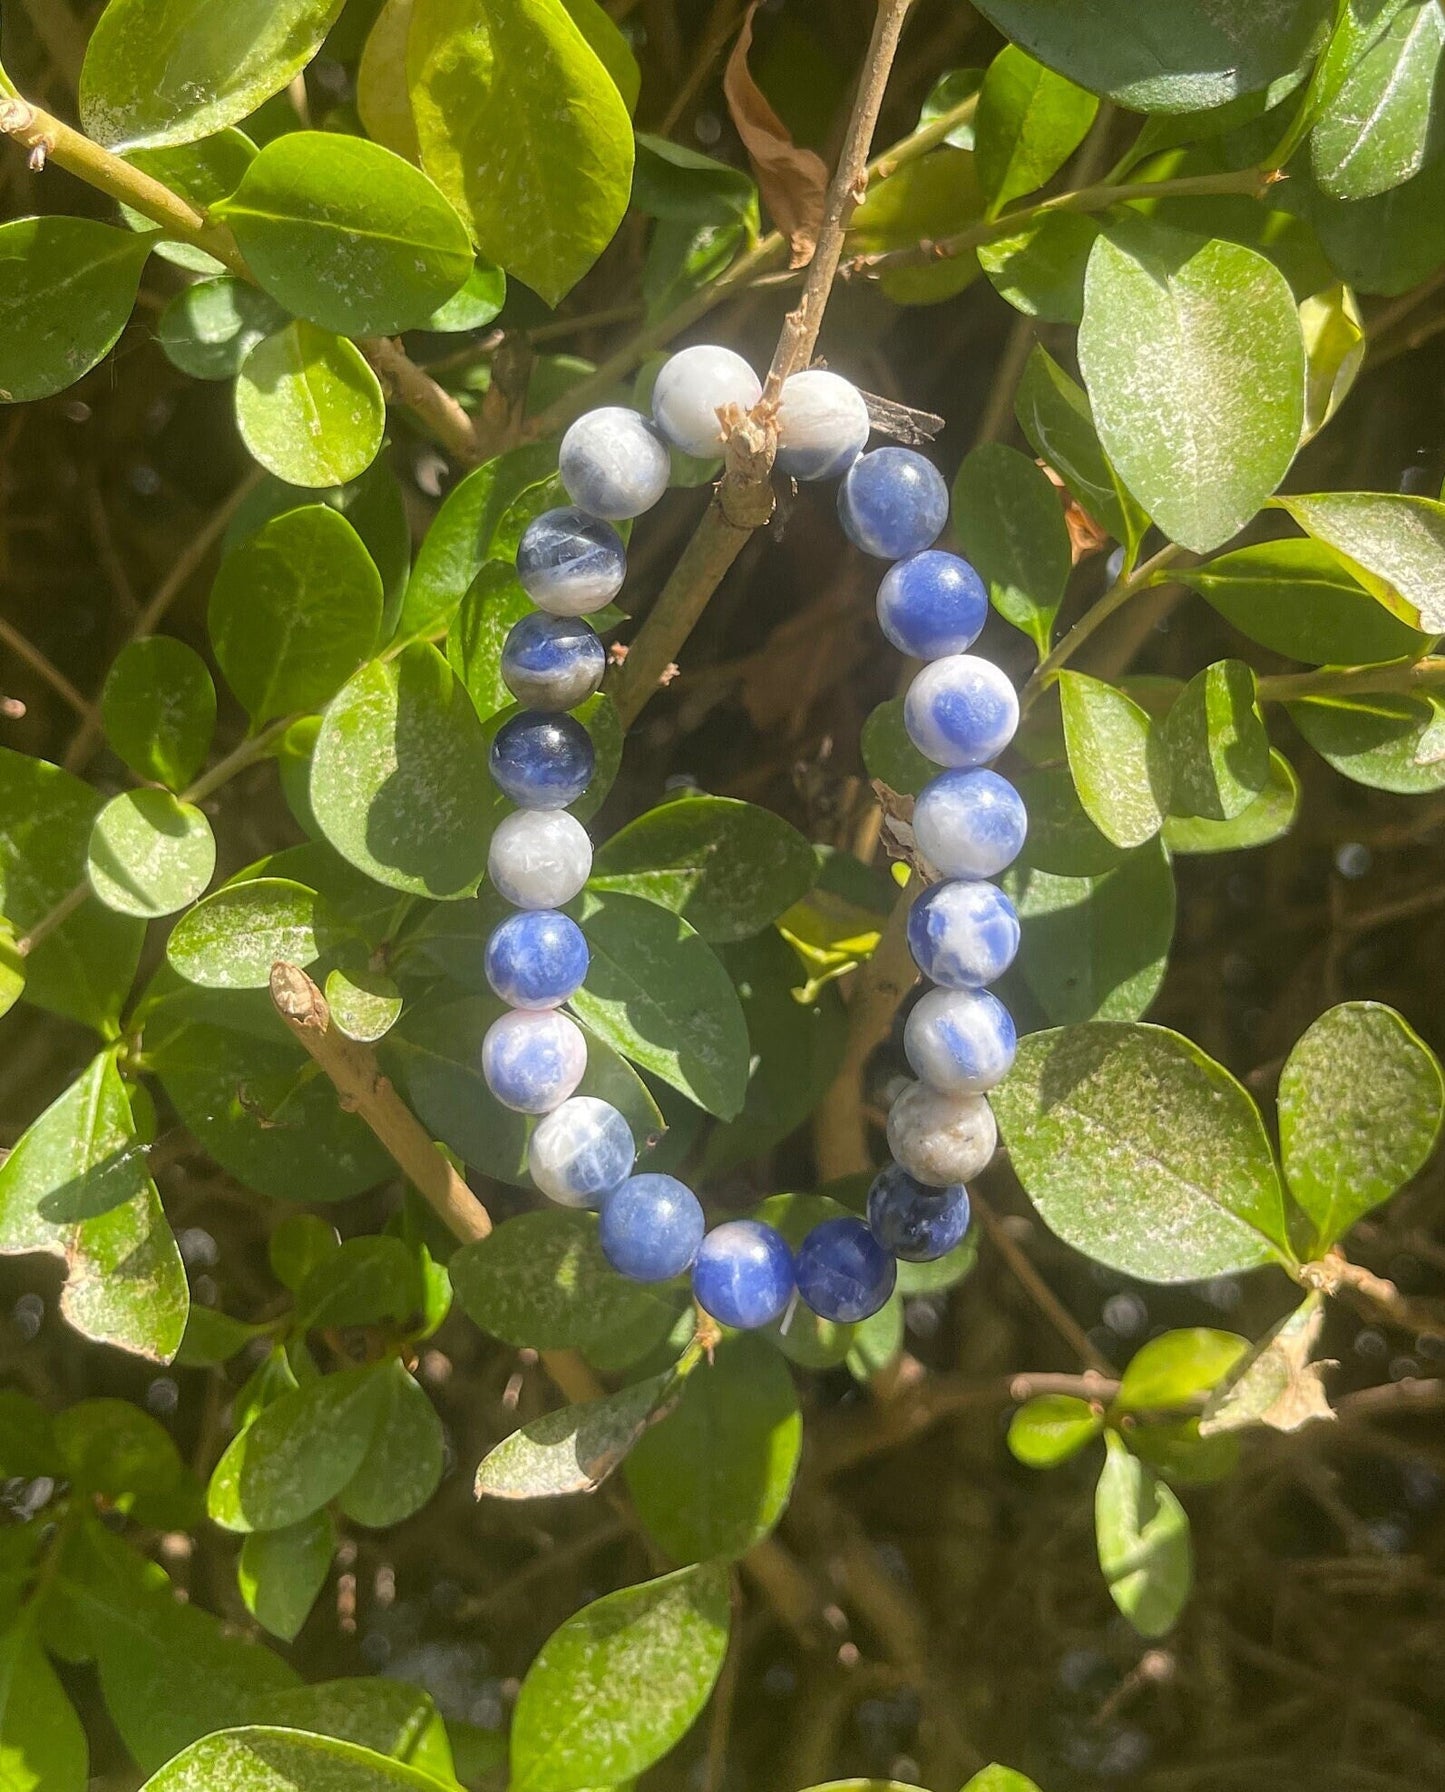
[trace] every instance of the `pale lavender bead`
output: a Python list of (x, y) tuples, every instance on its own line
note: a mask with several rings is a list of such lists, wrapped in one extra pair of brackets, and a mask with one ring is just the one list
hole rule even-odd
[(574, 1021), (560, 1011), (511, 1010), (499, 1017), (485, 1033), (482, 1048), (482, 1071), (488, 1087), (502, 1105), (522, 1113), (547, 1114), (572, 1096), (587, 1069), (586, 1039)]
[(1019, 702), (1011, 680), (991, 660), (961, 652), (935, 660), (921, 669), (911, 683), (905, 698), (904, 717), (908, 736), (923, 755), (937, 764), (957, 769), (982, 765), (998, 756), (1012, 739), (1019, 722)]
[(983, 1093), (1001, 1081), (1013, 1064), (1017, 1041), (1013, 1021), (1004, 1006), (987, 991), (934, 989), (921, 998), (910, 1013), (904, 1029), (904, 1052), (914, 1073), (931, 1088), (943, 1094), (962, 1095)]
[(867, 407), (859, 390), (839, 375), (823, 369), (809, 369), (790, 376), (782, 386), (776, 419), (778, 436), (776, 467), (803, 482), (838, 476), (846, 472), (866, 446), (871, 427)]
[(498, 824), (489, 846), (488, 873), (493, 885), (506, 902), (523, 909), (560, 908), (577, 895), (586, 882), (592, 867), (592, 847), (585, 829), (576, 818), (562, 811), (523, 810), (506, 817)]
[(983, 1094), (950, 1095), (938, 1092), (923, 1083), (909, 1083), (895, 1099), (887, 1116), (887, 1140), (892, 1157), (920, 1182), (937, 1188), (970, 1181), (990, 1163), (997, 1145), (997, 1129), (991, 1109)]
[(724, 433), (717, 411), (731, 405), (750, 411), (761, 397), (761, 383), (750, 365), (732, 350), (715, 345), (696, 345), (673, 354), (659, 371), (652, 393), (653, 418), (665, 438), (681, 451), (699, 458), (715, 458), (722, 452)]
[(915, 803), (913, 825), (916, 843), (923, 856), (945, 876), (960, 878), (990, 878), (1009, 866), (1022, 849), (1027, 831), (1027, 817), (1021, 797), (1009, 782), (988, 769), (946, 770), (927, 784)]
[(638, 516), (653, 507), (666, 492), (672, 464), (665, 445), (641, 415), (623, 406), (610, 406), (584, 413), (565, 432), (559, 450), (559, 475), (573, 503), (588, 514), (612, 521)]
[(631, 1175), (636, 1153), (633, 1135), (624, 1116), (609, 1103), (595, 1097), (573, 1096), (542, 1120), (533, 1132), (528, 1145), (528, 1168), (533, 1182), (544, 1195), (560, 1205), (577, 1208), (593, 1207)]

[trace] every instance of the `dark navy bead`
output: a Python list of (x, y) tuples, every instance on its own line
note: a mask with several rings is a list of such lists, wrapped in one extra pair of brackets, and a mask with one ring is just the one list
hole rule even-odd
[(631, 1279), (643, 1282), (666, 1281), (686, 1271), (692, 1264), (703, 1238), (705, 1227), (704, 1213), (694, 1194), (679, 1180), (661, 1173), (645, 1173), (628, 1178), (603, 1198), (598, 1239), (604, 1256), (614, 1269)]
[(526, 809), (564, 809), (584, 793), (595, 772), (595, 751), (584, 725), (569, 716), (524, 711), (503, 724), (494, 738), (489, 756), (492, 779), (509, 799)]
[(895, 1163), (883, 1171), (871, 1186), (867, 1203), (868, 1226), (878, 1243), (895, 1257), (908, 1262), (929, 1262), (940, 1258), (959, 1245), (969, 1228), (971, 1213), (967, 1189), (959, 1183), (942, 1189), (924, 1185)]
[(488, 982), (497, 995), (512, 1008), (536, 1010), (553, 1009), (569, 999), (584, 982), (591, 958), (582, 930), (569, 917), (552, 910), (532, 910), (511, 915), (493, 930), (485, 948), (485, 970)]
[(913, 680), (905, 697), (904, 716), (906, 730), (915, 747), (934, 763), (955, 768), (979, 766), (998, 756), (1012, 739), (1019, 721), (1019, 702), (1012, 683), (1001, 669), (983, 657), (956, 653), (927, 664)]
[(937, 884), (924, 891), (911, 906), (908, 922), (908, 943), (915, 962), (925, 978), (947, 988), (977, 988), (996, 981), (1012, 963), (1020, 944), (1020, 925), (1014, 905), (998, 886), (978, 880), (958, 880)]
[(896, 1265), (893, 1257), (881, 1247), (864, 1222), (851, 1216), (841, 1216), (821, 1222), (809, 1233), (797, 1251), (795, 1269), (798, 1290), (805, 1303), (820, 1317), (840, 1324), (860, 1321), (879, 1311), (891, 1295), (896, 1281)]
[(620, 534), (611, 524), (571, 505), (544, 511), (531, 521), (520, 539), (516, 561), (518, 578), (524, 590), (542, 609), (560, 616), (579, 616), (601, 608), (622, 589), (626, 572), (626, 549)]
[(988, 592), (978, 574), (966, 560), (942, 550), (928, 549), (897, 562), (884, 577), (877, 594), (877, 616), (884, 635), (900, 651), (918, 659), (931, 660), (966, 651), (980, 635), (988, 615)]
[(693, 1293), (699, 1305), (718, 1322), (735, 1329), (753, 1329), (768, 1324), (785, 1310), (794, 1290), (793, 1256), (785, 1240), (773, 1227), (756, 1220), (735, 1220), (722, 1223), (707, 1234), (699, 1248), (693, 1270)]
[(897, 560), (929, 548), (942, 532), (948, 519), (949, 497), (947, 483), (930, 461), (908, 449), (888, 446), (863, 455), (855, 461), (839, 486), (838, 511), (846, 535), (862, 550), (881, 559)]
[(1023, 847), (1027, 832), (1027, 813), (1019, 793), (1008, 781), (989, 769), (946, 770), (924, 787), (915, 804), (913, 826), (916, 844), (925, 859), (948, 877), (985, 878), (995, 876), (1013, 862)]
[(501, 654), (501, 675), (510, 693), (527, 708), (549, 712), (569, 710), (583, 702), (600, 687), (606, 667), (606, 651), (595, 631), (581, 619), (536, 611), (520, 619), (508, 633)]

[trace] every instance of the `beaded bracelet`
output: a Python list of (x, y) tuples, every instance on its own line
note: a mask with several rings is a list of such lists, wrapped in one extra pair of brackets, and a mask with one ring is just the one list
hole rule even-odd
[(920, 454), (892, 445), (864, 453), (871, 423), (860, 392), (824, 369), (797, 373), (783, 384), (777, 411), (777, 468), (802, 481), (841, 476), (837, 507), (844, 532), (864, 553), (892, 562), (877, 593), (877, 613), (885, 637), (904, 654), (926, 662), (905, 695), (905, 727), (916, 747), (942, 769), (918, 796), (912, 821), (919, 854), (942, 875), (913, 902), (906, 933), (915, 964), (934, 987), (918, 1000), (905, 1023), (904, 1052), (916, 1077), (893, 1102), (886, 1125), (892, 1161), (870, 1187), (866, 1221), (846, 1215), (820, 1222), (794, 1252), (776, 1229), (757, 1220), (728, 1220), (708, 1230), (697, 1196), (673, 1175), (634, 1172), (636, 1146), (625, 1116), (604, 1100), (575, 1094), (588, 1063), (584, 1034), (560, 1009), (584, 982), (590, 958), (583, 931), (560, 909), (581, 891), (591, 870), (591, 842), (569, 813), (595, 771), (591, 737), (569, 712), (600, 688), (607, 655), (585, 616), (605, 606), (624, 585), (627, 549), (613, 524), (651, 509), (669, 485), (669, 444), (692, 456), (716, 458), (723, 448), (722, 414), (751, 410), (762, 394), (756, 373), (730, 349), (697, 345), (671, 357), (654, 384), (652, 422), (624, 407), (603, 407), (577, 419), (562, 438), (558, 470), (571, 505), (539, 514), (521, 537), (517, 576), (538, 609), (511, 628), (501, 655), (502, 680), (524, 708), (500, 728), (490, 753), (493, 779), (518, 808), (497, 827), (488, 858), (492, 884), (518, 911), (499, 924), (486, 943), (486, 977), (510, 1010), (490, 1027), (481, 1051), (486, 1084), (504, 1106), (541, 1118), (528, 1143), (528, 1170), (539, 1191), (560, 1205), (600, 1209), (599, 1246), (617, 1272), (645, 1283), (690, 1273), (696, 1303), (723, 1326), (749, 1330), (775, 1321), (797, 1296), (821, 1318), (847, 1324), (878, 1312), (896, 1285), (896, 1260), (931, 1261), (957, 1246), (969, 1227), (968, 1181), (991, 1160), (997, 1133), (986, 1094), (1009, 1070), (1017, 1044), (1010, 1014), (985, 987), (1004, 973), (1019, 947), (1019, 921), (1009, 898), (991, 882), (1022, 850), (1027, 816), (1017, 791), (985, 765), (1009, 744), (1020, 715), (1012, 684), (994, 664), (968, 653), (987, 619), (987, 591), (967, 561), (933, 547), (948, 521), (948, 490), (938, 470)]

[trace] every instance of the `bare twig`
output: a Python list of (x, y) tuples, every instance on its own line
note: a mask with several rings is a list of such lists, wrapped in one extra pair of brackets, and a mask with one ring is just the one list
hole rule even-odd
[(1113, 1377), (1115, 1367), (1093, 1344), (1084, 1330), (1063, 1305), (1034, 1267), (1031, 1261), (983, 1197), (975, 1189), (972, 1194), (973, 1209), (990, 1242), (1003, 1258), (1010, 1272), (1046, 1320), (1075, 1353), (1086, 1368), (1103, 1377)]
[(359, 345), (376, 373), (396, 401), (408, 409), (446, 451), (466, 466), (478, 464), (484, 457), (473, 422), (457, 400), (408, 357), (399, 342), (383, 337), (362, 339)]
[(1414, 1335), (1445, 1331), (1445, 1304), (1437, 1300), (1416, 1299), (1403, 1294), (1395, 1283), (1348, 1259), (1337, 1246), (1323, 1258), (1303, 1265), (1297, 1275), (1303, 1286), (1342, 1299), (1367, 1318), (1386, 1323)]
[(0, 641), (35, 671), (88, 725), (94, 717), (94, 707), (74, 685), (49, 659), (45, 654), (7, 621), (0, 617)]

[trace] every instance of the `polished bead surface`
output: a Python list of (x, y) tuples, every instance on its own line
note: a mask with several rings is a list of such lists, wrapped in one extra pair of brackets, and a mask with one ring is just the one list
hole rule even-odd
[(904, 1052), (914, 1073), (931, 1088), (946, 1094), (961, 1095), (982, 1093), (1000, 1083), (1013, 1064), (1017, 1043), (1014, 1021), (1001, 1003), (987, 991), (934, 989), (923, 996), (911, 1011), (904, 1028)]
[(909, 1084), (894, 1100), (887, 1117), (887, 1140), (892, 1157), (920, 1182), (935, 1188), (966, 1182), (980, 1173), (989, 1164), (997, 1147), (997, 1130), (992, 1110), (983, 1094), (946, 1095), (917, 1082)]
[(573, 709), (599, 689), (606, 669), (606, 650), (594, 630), (584, 621), (537, 611), (522, 618), (510, 629), (502, 649), (500, 668), (505, 687), (528, 709), (552, 712)]
[(776, 467), (801, 481), (819, 480), (844, 474), (865, 448), (871, 427), (866, 404), (857, 388), (837, 374), (823, 369), (810, 369), (792, 375), (783, 382), (776, 419), (778, 436)]
[(502, 1105), (522, 1113), (546, 1114), (571, 1097), (587, 1069), (586, 1039), (574, 1021), (557, 1011), (517, 1011), (501, 1015), (483, 1036), (482, 1069), (487, 1086)]
[(908, 943), (915, 963), (928, 980), (948, 988), (977, 988), (996, 981), (1008, 968), (1020, 948), (1020, 924), (1012, 901), (995, 885), (977, 880), (955, 880), (931, 886), (913, 902), (908, 919)]
[(695, 345), (672, 355), (659, 371), (652, 393), (652, 414), (659, 430), (673, 445), (689, 455), (712, 459), (722, 453), (724, 431), (716, 412), (722, 407), (735, 405), (749, 411), (761, 396), (761, 383), (751, 366), (731, 349), (712, 345)]
[(982, 657), (962, 653), (941, 658), (924, 667), (914, 678), (904, 699), (905, 728), (914, 745), (933, 763), (953, 768), (967, 768), (985, 764), (1003, 751), (1017, 730), (1020, 706), (1012, 683), (1002, 669)]
[(586, 978), (590, 955), (584, 934), (572, 919), (554, 910), (532, 910), (511, 915), (494, 929), (486, 945), (484, 963), (487, 980), (496, 994), (512, 1008), (542, 1010), (558, 1007), (572, 996)]
[(584, 413), (565, 432), (559, 450), (559, 475), (572, 502), (590, 515), (612, 521), (638, 516), (653, 507), (667, 491), (671, 466), (666, 446), (640, 414), (621, 406), (610, 406)]
[(693, 1291), (698, 1304), (717, 1321), (735, 1329), (754, 1329), (770, 1323), (785, 1310), (794, 1290), (793, 1255), (785, 1240), (773, 1227), (756, 1220), (732, 1220), (714, 1227), (701, 1242), (693, 1269)]
[(492, 742), (489, 761), (492, 778), (506, 796), (521, 807), (533, 809), (564, 809), (581, 797), (595, 772), (595, 751), (585, 727), (570, 716), (525, 710), (502, 725)]
[(997, 875), (1017, 858), (1027, 835), (1027, 815), (1021, 797), (1008, 781), (988, 769), (946, 770), (924, 787), (915, 804), (913, 827), (918, 849), (932, 865), (949, 878), (987, 878)]
[(880, 627), (889, 641), (902, 652), (917, 659), (931, 660), (966, 651), (980, 635), (988, 614), (988, 593), (980, 577), (966, 560), (943, 550), (927, 549), (897, 562), (883, 577), (877, 594), (876, 607)]
[(795, 1271), (798, 1290), (805, 1303), (820, 1317), (838, 1323), (853, 1323), (869, 1317), (886, 1303), (896, 1283), (896, 1264), (892, 1255), (881, 1247), (865, 1223), (851, 1216), (839, 1216), (816, 1225), (803, 1241), (796, 1254)]
[(961, 1243), (969, 1227), (971, 1213), (968, 1192), (960, 1183), (943, 1188), (925, 1186), (895, 1162), (883, 1171), (873, 1183), (867, 1199), (867, 1223), (876, 1240), (896, 1258), (909, 1262), (936, 1261)]
[(528, 1142), (528, 1168), (533, 1182), (544, 1195), (560, 1205), (576, 1208), (593, 1207), (630, 1176), (636, 1156), (634, 1137), (624, 1116), (609, 1103), (595, 1097), (573, 1096), (540, 1121)]
[(930, 547), (946, 526), (949, 504), (948, 487), (939, 471), (924, 457), (908, 449), (888, 445), (856, 459), (838, 489), (838, 509), (843, 528), (851, 541), (866, 553), (895, 561)]
[(558, 811), (522, 811), (505, 817), (496, 827), (489, 846), (488, 877), (502, 898), (515, 907), (531, 910), (561, 907), (579, 893), (590, 875), (593, 857), (591, 843), (584, 827), (574, 816)]
[(621, 590), (626, 574), (626, 549), (621, 537), (609, 522), (570, 505), (544, 511), (529, 523), (520, 540), (516, 560), (518, 581), (539, 608), (558, 616), (575, 617), (599, 610)]
[(658, 1173), (645, 1173), (630, 1177), (606, 1195), (601, 1210), (599, 1241), (604, 1256), (619, 1273), (641, 1282), (662, 1282), (685, 1272), (693, 1262), (705, 1230), (704, 1212), (692, 1191), (674, 1177)]

